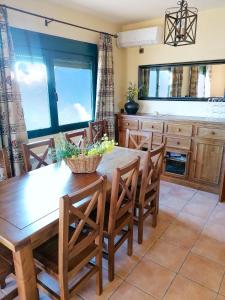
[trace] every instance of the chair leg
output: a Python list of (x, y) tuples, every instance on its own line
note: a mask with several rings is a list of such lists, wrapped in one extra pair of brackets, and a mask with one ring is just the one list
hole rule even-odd
[(158, 189), (157, 194), (153, 203), (154, 209), (154, 211), (152, 215), (152, 226), (154, 229), (157, 225), (157, 217), (158, 213), (159, 201), (159, 195), (158, 191), (159, 191)]
[(5, 281), (6, 277), (5, 276), (3, 277), (4, 276), (0, 277), (0, 289), (4, 289), (6, 286), (6, 282)]
[(160, 191), (160, 187), (158, 186), (157, 194), (156, 205), (156, 212), (158, 215), (159, 211), (159, 203)]
[(109, 237), (108, 244), (108, 279), (110, 282), (114, 280), (115, 270), (115, 250), (114, 241), (114, 237)]
[(96, 257), (96, 264), (98, 267), (98, 271), (96, 275), (96, 293), (99, 297), (102, 293), (103, 287), (102, 269), (102, 251), (100, 251), (98, 255)]
[(143, 215), (144, 211), (142, 206), (140, 206), (139, 209), (138, 224), (138, 244), (142, 244), (143, 240)]
[(60, 276), (62, 277), (60, 281), (59, 279), (60, 293), (60, 299), (63, 300), (68, 300), (69, 298), (68, 280), (67, 276)]
[(157, 225), (157, 207), (155, 207), (154, 213), (152, 215), (152, 226), (154, 229)]
[(133, 252), (133, 219), (132, 216), (128, 225), (128, 233), (129, 231), (128, 240), (127, 255), (130, 256), (132, 256)]

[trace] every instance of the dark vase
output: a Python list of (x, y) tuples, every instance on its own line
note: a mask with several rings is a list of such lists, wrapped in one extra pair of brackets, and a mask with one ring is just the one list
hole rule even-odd
[(139, 104), (133, 100), (128, 100), (128, 102), (126, 103), (124, 107), (126, 112), (127, 112), (128, 115), (135, 115), (137, 112), (139, 108)]

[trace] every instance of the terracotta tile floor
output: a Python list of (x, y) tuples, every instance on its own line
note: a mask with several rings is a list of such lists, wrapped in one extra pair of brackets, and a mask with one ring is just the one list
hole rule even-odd
[[(109, 283), (107, 279), (107, 262), (103, 260), (104, 291), (101, 297), (97, 297), (95, 293), (95, 282), (94, 277), (90, 282), (88, 287), (81, 289), (73, 300), (85, 299), (86, 300), (98, 299), (149, 300), (157, 299), (174, 300), (225, 300), (225, 231), (224, 227), (225, 223), (225, 204), (218, 203), (218, 196), (214, 194), (208, 193), (185, 187), (165, 182), (161, 182), (160, 201), (160, 208), (157, 227), (154, 230), (151, 226), (151, 218), (147, 219), (144, 226), (144, 240), (142, 245), (137, 245), (137, 227), (134, 228), (134, 249), (132, 258), (127, 256), (125, 245), (120, 249), (116, 256), (116, 276), (113, 282)], [(16, 282), (10, 279), (8, 290), (13, 287)], [(50, 299), (43, 296), (41, 299)], [(0, 290), (0, 300), (2, 293)]]

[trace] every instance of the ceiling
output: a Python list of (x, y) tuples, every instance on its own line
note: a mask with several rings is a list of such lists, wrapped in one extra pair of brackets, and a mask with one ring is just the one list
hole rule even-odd
[[(165, 0), (161, 1), (157, 0), (62, 0), (49, 0), (50, 1), (62, 5), (71, 8), (77, 9), (81, 11), (90, 13), (99, 17), (110, 20), (110, 21), (123, 24), (135, 22), (159, 17), (163, 16), (166, 8), (173, 6), (177, 6), (177, 0)], [(209, 9), (219, 7), (225, 6), (225, 0), (188, 0), (189, 6), (193, 6), (197, 7), (200, 11)]]

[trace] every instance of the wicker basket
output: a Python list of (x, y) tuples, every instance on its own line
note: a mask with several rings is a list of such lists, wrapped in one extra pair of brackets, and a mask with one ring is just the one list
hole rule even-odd
[(95, 172), (102, 158), (103, 157), (99, 155), (95, 156), (89, 156), (81, 155), (74, 159), (68, 158), (64, 159), (66, 163), (73, 173), (91, 173)]

